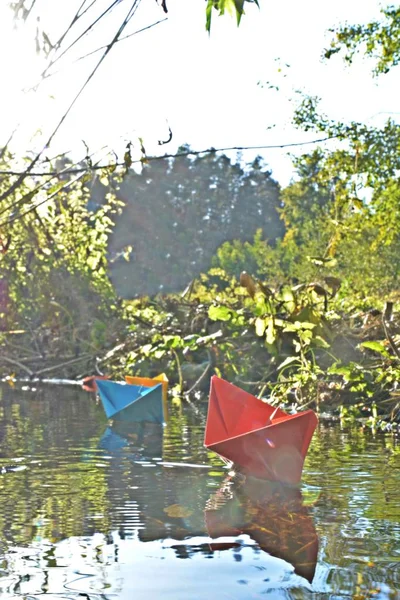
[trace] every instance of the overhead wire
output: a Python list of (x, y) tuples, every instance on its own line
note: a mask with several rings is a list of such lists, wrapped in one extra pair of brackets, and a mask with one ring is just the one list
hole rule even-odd
[[(39, 203), (33, 205), (23, 212), (19, 212), (11, 217), (0, 222), (0, 228), (5, 226), (23, 217), (50, 200), (66, 187), (78, 181), (85, 173), (112, 168), (119, 166), (126, 166), (125, 162), (105, 165), (101, 164), (83, 167), (73, 168), (66, 167), (60, 171), (37, 173), (33, 172), (28, 174), (31, 177), (49, 177), (49, 179), (26, 194), (21, 198), (1, 211), (0, 216), (16, 207), (17, 205), (22, 204), (27, 197), (38, 191), (42, 188), (54, 178), (61, 175), (79, 175), (74, 179), (69, 181), (63, 186)], [(167, 154), (144, 158), (147, 162), (151, 161), (162, 160), (186, 156), (237, 150), (280, 149), (290, 147), (307, 145), (330, 140), (340, 136), (331, 136), (325, 138), (304, 142), (298, 142), (290, 144), (254, 146), (244, 146), (228, 147), (216, 149), (213, 148), (205, 150), (192, 150), (180, 152), (173, 154)], [(9, 174), (18, 175), (19, 173), (7, 171), (0, 171), (0, 175), (5, 174)], [(137, 160), (133, 160), (131, 164), (143, 162), (143, 158)], [(85, 156), (86, 160), (91, 157)]]
[[(67, 187), (72, 185), (81, 179), (85, 174), (85, 172), (81, 172), (77, 177), (71, 180), (66, 181), (64, 185), (63, 185), (41, 201), (30, 206), (27, 210), (22, 213), (20, 212), (0, 222), (0, 228), (10, 224), (15, 221), (34, 211), (40, 206), (51, 200)], [(36, 189), (38, 191), (52, 179), (50, 179)], [(95, 153), (95, 152), (89, 156), (85, 156), (86, 159), (90, 159)], [(102, 147), (100, 151), (105, 149), (107, 147)], [(12, 204), (7, 210), (13, 208)], [(59, 174), (63, 174), (62, 170)], [(4, 214), (5, 210), (0, 214)]]
[[(45, 177), (49, 179), (0, 212), (1, 215), (23, 203), (29, 195), (33, 195), (47, 184), (52, 178), (62, 175), (72, 175), (114, 167), (126, 167), (125, 161), (106, 165), (100, 164), (74, 168), (66, 168), (59, 171), (45, 171), (37, 172), (33, 170), (45, 148), (49, 146), (68, 115), (88, 84), (99, 68), (105, 58), (116, 43), (152, 27), (164, 21), (165, 19), (159, 21), (121, 38), (121, 34), (135, 13), (141, 0), (133, 0), (126, 16), (110, 43), (76, 60), (80, 60), (94, 53), (104, 49), (103, 54), (73, 99), (56, 126), (43, 148), (35, 157), (25, 171), (0, 170), (0, 175), (9, 176), (16, 176), (17, 180), (4, 192), (0, 196), (0, 201), (6, 198), (17, 189), (26, 177)], [(333, 139), (340, 136), (330, 136), (325, 138), (302, 142), (283, 144), (248, 146), (236, 146), (217, 148), (210, 148), (202, 150), (191, 150), (168, 154), (153, 156), (143, 156), (137, 160), (132, 160), (130, 164), (135, 164), (185, 156), (221, 152), (255, 150), (280, 149), (319, 143)], [(123, 0), (114, 0), (108, 8), (82, 33), (53, 61), (48, 65), (47, 70), (64, 55), (109, 12)], [(97, 1), (94, 0), (81, 12), (88, 0), (83, 1), (66, 30), (59, 39), (54, 47), (59, 47), (72, 27)], [(0, 223), (0, 227), (21, 217), (35, 209), (38, 205), (36, 204), (26, 211)], [(39, 204), (39, 205), (53, 197), (53, 195)]]
[[(136, 160), (132, 160), (131, 164), (137, 164), (173, 158), (177, 158), (192, 155), (197, 155), (233, 151), (266, 150), (282, 149), (294, 147), (298, 147), (320, 143), (339, 138), (340, 134), (323, 138), (319, 138), (312, 140), (300, 142), (264, 145), (234, 146), (215, 148), (210, 148), (199, 150), (190, 150), (167, 154), (150, 156), (145, 155), (141, 158)], [(112, 167), (122, 167), (127, 165), (124, 161), (107, 164), (103, 164), (90, 167), (88, 166), (68, 170), (62, 173), (75, 174), (84, 171), (92, 171), (104, 169), (109, 169)], [(31, 177), (57, 176), (60, 173), (56, 171), (34, 171), (25, 174)], [(9, 170), (0, 170), (0, 175), (11, 176), (20, 176), (26, 172)]]
[[(66, 167), (55, 174), (48, 173), (48, 179), (37, 186), (37, 187), (23, 195), (23, 196), (13, 203), (0, 210), (0, 216), (9, 211), (14, 209), (18, 206), (24, 203), (28, 197), (33, 197), (44, 187), (51, 182), (53, 178), (68, 174), (68, 168), (70, 167)], [(86, 160), (91, 159), (96, 153), (95, 151), (90, 155), (85, 157)], [(0, 227), (8, 223), (5, 221), (0, 223)], [(105, 146), (99, 150), (101, 151), (106, 148)], [(54, 158), (64, 155), (61, 154)], [(83, 175), (84, 170), (81, 171)]]
[(84, 176), (84, 173), (80, 173), (79, 175), (72, 180), (68, 180), (61, 188), (59, 188), (40, 202), (34, 205), (29, 207), (26, 211), (17, 214), (1, 222), (0, 223), (0, 227), (8, 225), (17, 220), (21, 219), (25, 216), (39, 207), (53, 199), (58, 194), (64, 189), (69, 186), (73, 185), (75, 183)]

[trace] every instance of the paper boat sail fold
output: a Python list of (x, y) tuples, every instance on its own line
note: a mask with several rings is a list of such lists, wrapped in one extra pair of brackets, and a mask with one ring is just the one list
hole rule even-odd
[(140, 385), (133, 385), (105, 380), (96, 380), (96, 385), (106, 416), (115, 420), (138, 422), (144, 421), (160, 423), (164, 422), (162, 391), (162, 385), (160, 383), (152, 387), (147, 387)]
[(166, 423), (168, 420), (168, 408), (167, 399), (168, 385), (169, 381), (165, 373), (161, 373), (161, 374), (153, 378), (134, 376), (126, 376), (125, 379), (126, 383), (133, 385), (139, 385), (147, 387), (153, 387), (159, 383), (161, 383), (162, 387), (162, 397), (163, 403), (164, 419)]
[(245, 473), (260, 478), (294, 484), (300, 482), (304, 461), (318, 420), (314, 412), (310, 410), (291, 415), (258, 399), (247, 392), (214, 375), (211, 379), (211, 385), (204, 445), (236, 465)]

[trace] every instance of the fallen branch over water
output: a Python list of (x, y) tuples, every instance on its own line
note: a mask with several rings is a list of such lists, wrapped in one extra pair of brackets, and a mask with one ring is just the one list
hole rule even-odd
[[(85, 354), (78, 357), (73, 358), (38, 370), (34, 370), (25, 364), (18, 360), (14, 358), (2, 355), (0, 357), (0, 364), (4, 362), (12, 365), (23, 371), (29, 375), (31, 379), (38, 377), (43, 374), (53, 371), (59, 370), (71, 365), (77, 363), (90, 360), (93, 358), (91, 354)], [(37, 359), (35, 356), (35, 362)]]
[(0, 356), (0, 363), (3, 361), (18, 367), (22, 370), (26, 372), (31, 376), (35, 375), (34, 374), (32, 370), (28, 367), (22, 363), (15, 359), (4, 356)]

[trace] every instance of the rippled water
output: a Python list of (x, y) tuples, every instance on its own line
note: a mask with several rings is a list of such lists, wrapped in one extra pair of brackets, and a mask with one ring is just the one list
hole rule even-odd
[(203, 448), (205, 406), (171, 405), (171, 422), (164, 428), (154, 425), (109, 427), (93, 395), (73, 389), (48, 386), (40, 390), (0, 388), (0, 593), (2, 599), (77, 598), (207, 600), (216, 598), (234, 600), (273, 598), (280, 599), (400, 599), (400, 449), (392, 434), (377, 435), (354, 428), (347, 430), (320, 424), (307, 457), (301, 489), (287, 490), (278, 485), (255, 480), (246, 482), (230, 476), (220, 459)]

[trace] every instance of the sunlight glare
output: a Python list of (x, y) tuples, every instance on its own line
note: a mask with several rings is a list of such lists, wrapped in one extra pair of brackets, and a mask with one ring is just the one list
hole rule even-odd
[(40, 95), (28, 90), (39, 81), (41, 72), (45, 63), (44, 57), (39, 55), (35, 52), (35, 38), (36, 22), (25, 23), (21, 21), (17, 24), (13, 18), (13, 14), (9, 7), (2, 4), (0, 8), (0, 53), (3, 58), (2, 65), (3, 84), (2, 109), (0, 116), (0, 144), (5, 142), (11, 133), (18, 124), (30, 126), (32, 121), (40, 114)]

